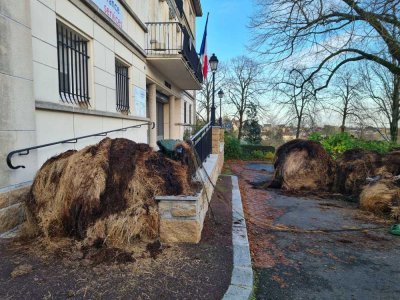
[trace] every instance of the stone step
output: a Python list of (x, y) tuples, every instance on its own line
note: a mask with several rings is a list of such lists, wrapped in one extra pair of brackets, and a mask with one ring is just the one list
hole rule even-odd
[(20, 202), (0, 209), (0, 234), (2, 234), (12, 229), (21, 224), (25, 221), (26, 216), (25, 215), (25, 207), (24, 203)]
[(19, 225), (15, 227), (10, 230), (0, 234), (0, 239), (7, 239), (19, 237), (21, 232), (22, 224)]
[(25, 201), (29, 193), (30, 187), (31, 186), (27, 186), (20, 188), (9, 191), (8, 192), (0, 193), (0, 209), (2, 209), (17, 203)]

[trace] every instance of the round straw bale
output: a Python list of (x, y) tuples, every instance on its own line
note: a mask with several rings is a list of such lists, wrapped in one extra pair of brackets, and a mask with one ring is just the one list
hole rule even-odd
[(383, 164), (387, 172), (388, 172), (394, 176), (400, 175), (400, 150), (395, 150), (384, 155), (382, 160), (382, 164)]
[(398, 207), (400, 206), (400, 190), (399, 186), (394, 183), (393, 180), (388, 179), (384, 179), (379, 181), (363, 187), (362, 191), (360, 195), (360, 208), (364, 210), (369, 211), (379, 216), (387, 217), (392, 215), (394, 217), (394, 212), (398, 211)]
[(367, 184), (366, 179), (368, 177), (373, 177), (378, 175), (382, 175), (387, 171), (384, 167), (383, 169), (382, 156), (378, 153), (361, 149), (352, 149), (344, 152), (340, 158), (336, 160), (337, 166), (335, 184), (335, 189), (339, 192), (350, 195), (358, 196), (360, 193), (363, 186)]
[(286, 190), (330, 190), (334, 179), (334, 162), (325, 150), (320, 143), (314, 141), (300, 140), (295, 140), (287, 143), (278, 148), (276, 155), (274, 180), (269, 187), (280, 187)]
[(176, 161), (167, 157), (161, 153), (155, 152), (146, 144), (139, 144), (127, 139), (112, 139), (106, 138), (99, 143), (85, 148), (79, 151), (68, 151), (52, 158), (45, 162), (35, 177), (27, 204), (29, 215), (28, 219), (45, 237), (71, 237), (81, 240), (90, 245), (97, 243), (101, 240), (104, 244), (116, 247), (123, 247), (129, 245), (139, 238), (143, 240), (151, 240), (158, 237), (159, 223), (158, 207), (154, 199), (155, 195), (168, 195), (191, 194), (193, 184), (189, 175), (189, 167), (181, 161)]

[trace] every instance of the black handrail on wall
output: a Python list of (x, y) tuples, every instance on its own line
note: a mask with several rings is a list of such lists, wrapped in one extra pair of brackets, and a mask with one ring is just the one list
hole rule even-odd
[(152, 125), (152, 129), (154, 129), (156, 123), (152, 122), (147, 122), (140, 124), (126, 127), (122, 128), (98, 133), (69, 139), (41, 145), (25, 148), (12, 151), (7, 155), (7, 164), (9, 168), (14, 169), (25, 168), (25, 166), (23, 165), (14, 166), (11, 161), (13, 155), (18, 154), (22, 156), (24, 155), (28, 155), (30, 152), (30, 150), (33, 150), (46, 147), (51, 146), (58, 144), (75, 143), (77, 143), (78, 140), (91, 137), (102, 136), (107, 136), (108, 133), (123, 131), (126, 131), (127, 129), (136, 128), (140, 128), (141, 126), (148, 125)]
[(201, 163), (203, 163), (207, 157), (211, 154), (212, 150), (212, 131), (211, 122), (207, 123), (202, 129), (189, 139), (191, 140), (196, 151), (200, 159)]

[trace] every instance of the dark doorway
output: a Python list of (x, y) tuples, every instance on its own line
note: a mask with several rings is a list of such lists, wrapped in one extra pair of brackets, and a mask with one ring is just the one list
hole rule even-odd
[(165, 139), (164, 138), (164, 103), (157, 101), (156, 106), (157, 122), (156, 120), (157, 126), (157, 140)]

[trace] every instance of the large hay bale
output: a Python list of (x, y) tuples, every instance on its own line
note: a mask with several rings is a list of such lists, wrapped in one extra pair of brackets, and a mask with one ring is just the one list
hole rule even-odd
[(333, 182), (335, 164), (328, 153), (325, 150), (320, 143), (313, 141), (301, 140), (297, 139), (289, 142), (278, 148), (274, 165), (275, 169), (274, 179), (269, 187), (280, 187), (286, 190), (330, 190)]
[(382, 161), (382, 163), (385, 168), (385, 170), (394, 176), (400, 175), (400, 150), (395, 150), (384, 155)]
[(190, 194), (193, 186), (191, 179), (189, 167), (181, 162), (170, 159), (161, 153), (155, 152), (146, 144), (139, 144), (126, 139), (112, 139), (106, 138), (99, 143), (85, 148), (79, 151), (68, 151), (46, 161), (37, 174), (32, 185), (31, 194), (27, 202), (28, 213), (30, 222), (37, 226), (38, 232), (49, 238), (56, 237), (70, 237), (83, 240), (85, 244), (90, 245), (102, 243), (108, 246), (124, 248), (130, 245), (137, 239), (148, 241), (158, 238), (159, 228), (159, 218), (157, 205), (154, 199), (155, 195), (167, 195)]
[(384, 217), (390, 217), (398, 218), (398, 212), (400, 204), (400, 186), (390, 179), (384, 179), (379, 181), (363, 187), (362, 191), (360, 195), (360, 208), (364, 210), (369, 211), (379, 216)]
[(335, 184), (335, 190), (344, 194), (358, 196), (361, 191), (363, 186), (367, 184), (366, 179), (368, 177), (374, 177), (378, 175), (383, 175), (387, 172), (382, 163), (382, 156), (378, 153), (361, 149), (352, 149), (344, 152), (341, 157), (337, 161), (337, 166)]

